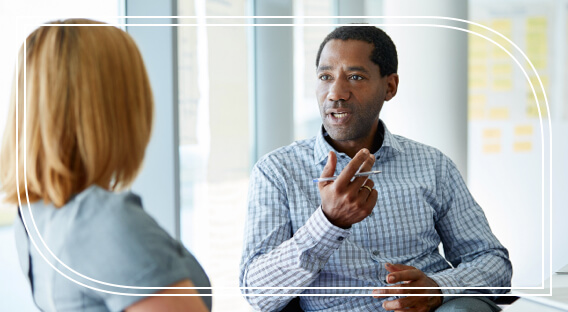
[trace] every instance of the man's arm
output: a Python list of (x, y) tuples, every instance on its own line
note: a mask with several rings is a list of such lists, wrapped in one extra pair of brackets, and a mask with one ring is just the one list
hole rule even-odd
[[(500, 293), (506, 293), (507, 289), (415, 289), (411, 287), (510, 287), (512, 268), (507, 251), (492, 233), (486, 218), (482, 210), (472, 197), (456, 167), (448, 158), (443, 155), (440, 163), (439, 190), (439, 196), (440, 208), (436, 223), (436, 228), (441, 238), (444, 248), (446, 258), (454, 267), (440, 272), (426, 274), (418, 269), (400, 264), (388, 264), (384, 267), (391, 273), (387, 277), (387, 283), (403, 283), (394, 285), (392, 289), (375, 290), (376, 297), (403, 296), (402, 298), (383, 302), (383, 306), (387, 309), (398, 309), (406, 307), (429, 307), (428, 311), (432, 310), (452, 297), (427, 296), (429, 293), (448, 294), (475, 293), (483, 294)], [(424, 297), (410, 296), (404, 298), (404, 294), (424, 294)]]
[[(508, 251), (493, 234), (483, 211), (472, 196), (459, 172), (452, 161), (446, 158), (443, 163), (446, 170), (441, 184), (443, 197), (442, 214), (437, 223), (437, 229), (443, 244), (445, 256), (454, 268), (428, 275), (442, 287), (511, 287), (512, 266), (508, 256)], [(466, 293), (478, 293), (482, 294), (505, 293), (508, 289), (443, 289), (443, 294)]]
[[(240, 287), (308, 287), (317, 278), (333, 252), (339, 248), (343, 241), (349, 234), (349, 230), (335, 225), (326, 216), (323, 209), (314, 207), (315, 211), (303, 226), (293, 234), (286, 190), (283, 185), (287, 182), (264, 162), (256, 165), (252, 172), (249, 193), (249, 208), (245, 232), (245, 247), (241, 264)], [(370, 192), (365, 188), (360, 190), (362, 185), (368, 185), (372, 188), (372, 181), (358, 180), (359, 178), (352, 181), (347, 175), (353, 175), (359, 169), (368, 170), (375, 159), (366, 151), (355, 157), (340, 175), (339, 184), (332, 185), (338, 181), (326, 183), (320, 189), (332, 186), (340, 189), (333, 195), (343, 199), (335, 201), (326, 201), (322, 191), (322, 203), (332, 215), (332, 219), (342, 225), (346, 225), (347, 220), (337, 217), (332, 206), (351, 207), (355, 209), (366, 209), (370, 212), (376, 201), (376, 189)], [(274, 311), (283, 308), (294, 296), (246, 296), (249, 303), (257, 309)], [(300, 294), (304, 289), (242, 289), (246, 295), (261, 294)], [(335, 169), (335, 155), (331, 155), (321, 177), (332, 176)], [(357, 191), (356, 195), (345, 196), (342, 192), (348, 193)], [(352, 218), (359, 213), (351, 213)]]

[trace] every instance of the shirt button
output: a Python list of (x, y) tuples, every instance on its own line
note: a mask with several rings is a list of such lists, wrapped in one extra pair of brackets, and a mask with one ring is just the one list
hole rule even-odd
[(381, 253), (380, 252), (376, 250), (371, 253), (375, 256), (377, 256)]
[(340, 241), (344, 240), (344, 237), (340, 236), (336, 238), (338, 239), (336, 240)]

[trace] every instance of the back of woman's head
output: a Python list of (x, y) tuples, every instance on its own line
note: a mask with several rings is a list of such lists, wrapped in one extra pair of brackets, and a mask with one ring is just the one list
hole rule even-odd
[[(0, 184), (8, 202), (13, 203), (26, 199), (26, 181), (30, 202), (42, 199), (59, 207), (66, 203), (71, 196), (95, 184), (107, 189), (120, 189), (129, 185), (138, 174), (150, 136), (153, 114), (153, 101), (148, 78), (141, 56), (132, 38), (125, 32), (115, 27), (85, 19), (71, 19), (42, 26), (29, 35), (19, 53), (18, 76), (14, 83), (9, 113), (0, 156)], [(78, 26), (73, 24), (90, 24), (85, 26)], [(24, 160), (27, 167), (24, 176)]]

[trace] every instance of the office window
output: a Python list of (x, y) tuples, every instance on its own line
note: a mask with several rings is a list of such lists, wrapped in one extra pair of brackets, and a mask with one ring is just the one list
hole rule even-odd
[[(249, 135), (248, 54), (247, 38), (248, 27), (209, 27), (204, 23), (246, 23), (243, 19), (228, 20), (181, 19), (180, 23), (201, 23), (196, 27), (179, 27), (178, 32), (180, 165), (181, 223), (181, 239), (202, 264), (210, 279), (213, 287), (233, 287), (229, 292), (235, 296), (213, 296), (213, 311), (250, 311), (250, 307), (240, 295), (238, 279), (246, 205), (246, 199), (251, 161), (249, 155), (250, 144)], [(246, 16), (246, 0), (214, 1), (178, 1), (178, 16)]]
[[(96, 19), (102, 21), (115, 23), (119, 21), (110, 17), (119, 15), (121, 0), (78, 1), (70, 0), (53, 0), (49, 1), (35, 0), (27, 0), (25, 1), (3, 1), (1, 5), (3, 23), (0, 32), (2, 39), (2, 49), (0, 49), (0, 139), (4, 131), (11, 89), (15, 71), (15, 64), (17, 52), (26, 36), (38, 26), (24, 24), (42, 23), (68, 17), (83, 17)], [(13, 223), (16, 217), (16, 208), (2, 203), (0, 198), (0, 256), (0, 297), (0, 311), (38, 311), (31, 299), (31, 293), (27, 279), (20, 267), (16, 251), (13, 230)]]
[[(317, 101), (315, 95), (315, 89), (317, 80), (315, 62), (320, 43), (333, 28), (328, 26), (296, 26), (294, 29), (294, 140), (309, 138), (316, 134), (321, 125), (321, 120)], [(323, 1), (313, 0), (294, 0), (294, 16), (333, 16), (335, 11), (334, 6), (334, 1), (330, 0)], [(322, 19), (297, 19), (295, 23), (310, 24), (330, 24), (336, 21), (332, 18), (324, 18)]]

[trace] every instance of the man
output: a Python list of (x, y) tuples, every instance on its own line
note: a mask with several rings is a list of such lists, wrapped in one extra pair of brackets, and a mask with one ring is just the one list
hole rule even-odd
[[(300, 302), (305, 311), (435, 311), (497, 311), (498, 307), (485, 297), (458, 297), (442, 295), (467, 293), (490, 294), (492, 289), (442, 289), (438, 287), (509, 287), (512, 273), (507, 251), (492, 233), (482, 210), (474, 200), (452, 161), (436, 149), (390, 133), (379, 117), (383, 103), (396, 95), (398, 83), (396, 47), (386, 33), (376, 27), (364, 26), (339, 27), (328, 35), (321, 44), (316, 61), (318, 82), (316, 92), (323, 124), (317, 136), (273, 151), (258, 161), (251, 175), (249, 206), (240, 279), (241, 287), (297, 287), (288, 289), (244, 289), (245, 294), (288, 294), (288, 296), (246, 296), (249, 303), (261, 311), (277, 311), (285, 307), (295, 294), (301, 294)], [(379, 174), (368, 177), (354, 177), (354, 173), (380, 169)], [(337, 174), (337, 180), (315, 183), (311, 180), (316, 177), (331, 177)], [(445, 258), (438, 251), (439, 243), (443, 243)], [(317, 294), (331, 294), (340, 296), (311, 296)], [(421, 294), (425, 296), (404, 296), (408, 294)], [(434, 287), (420, 290), (414, 287)]]

